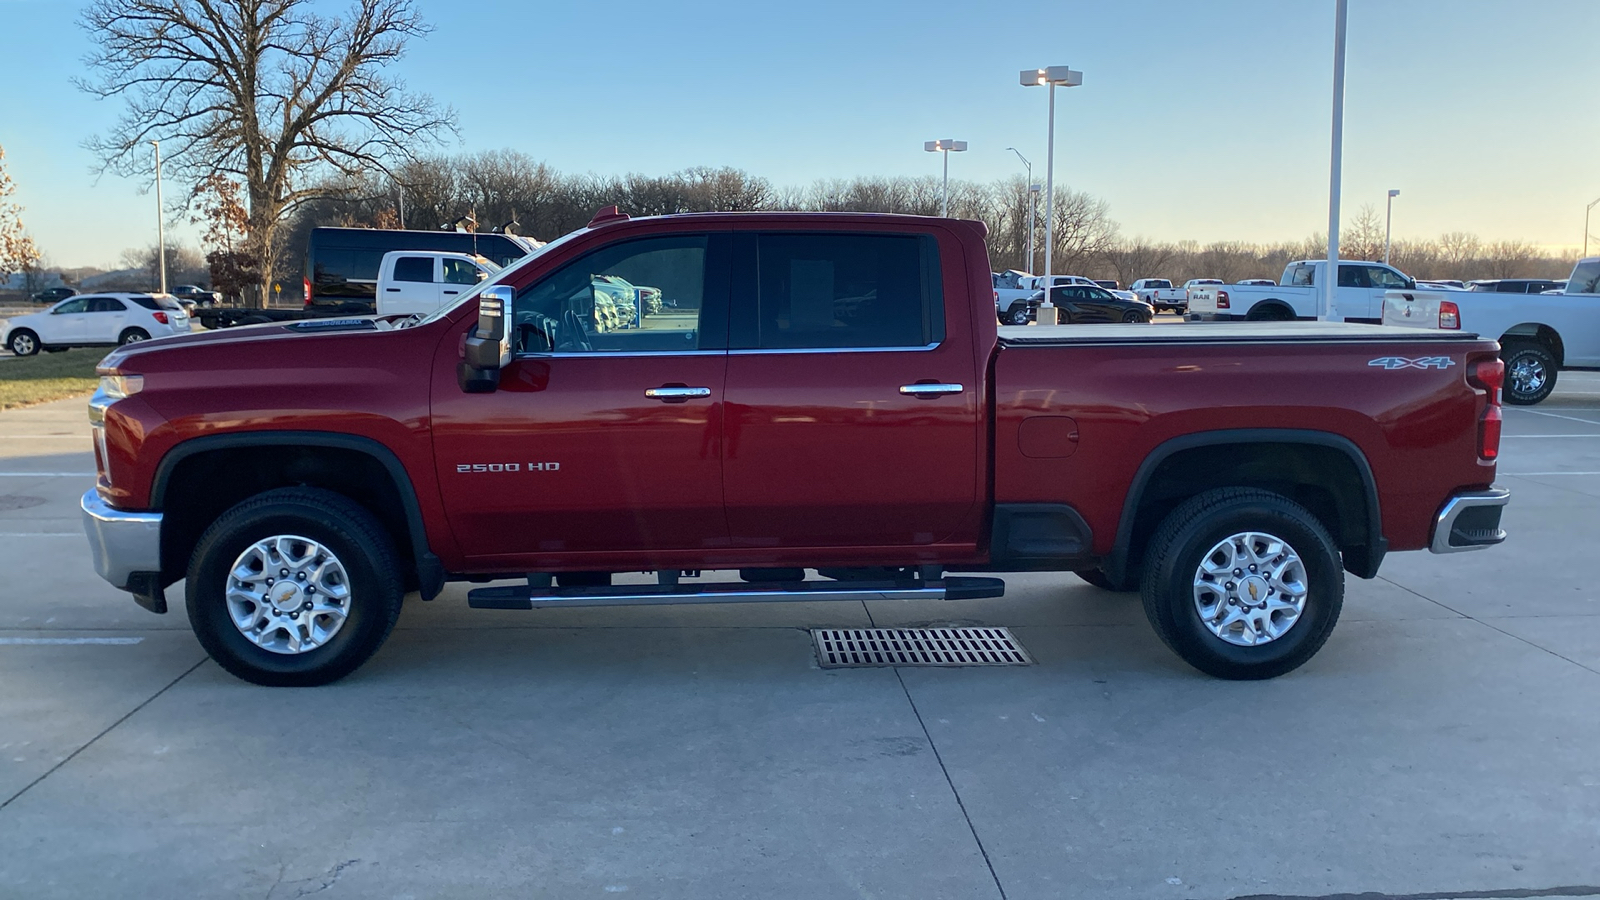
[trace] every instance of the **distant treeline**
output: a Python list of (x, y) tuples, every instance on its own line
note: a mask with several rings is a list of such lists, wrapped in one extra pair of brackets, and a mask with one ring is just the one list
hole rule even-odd
[[(598, 208), (614, 204), (633, 216), (693, 212), (777, 210), (887, 212), (937, 216), (941, 204), (938, 177), (865, 177), (817, 182), (806, 187), (779, 187), (762, 178), (734, 168), (692, 168), (662, 176), (565, 174), (514, 150), (423, 158), (403, 167), (391, 178), (344, 185), (341, 198), (313, 201), (300, 208), (287, 234), (282, 281), (295, 283), (309, 228), (326, 225), (399, 227), (402, 206), (406, 228), (432, 230), (469, 216), (481, 232), (512, 223), (514, 232), (547, 241), (584, 225)], [(1266, 244), (1233, 241), (1164, 243), (1122, 235), (1104, 200), (1062, 187), (1056, 193), (1055, 272), (1115, 279), (1125, 285), (1138, 278), (1277, 278), (1287, 260), (1325, 256), (1325, 235), (1312, 235), (1300, 241)], [(1484, 242), (1470, 233), (1453, 232), (1432, 240), (1396, 240), (1391, 247), (1390, 263), (1417, 278), (1566, 277), (1575, 256), (1552, 257), (1526, 241)], [(1045, 203), (1038, 199), (1035, 260), (1027, 259), (1030, 196), (1023, 178), (985, 182), (951, 181), (950, 215), (985, 222), (992, 266), (1042, 272)], [(1384, 222), (1370, 205), (1346, 223), (1341, 235), (1342, 258), (1382, 260)]]

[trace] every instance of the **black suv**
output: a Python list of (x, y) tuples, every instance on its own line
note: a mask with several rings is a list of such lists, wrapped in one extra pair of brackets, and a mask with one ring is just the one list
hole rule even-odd
[(1468, 289), (1472, 291), (1508, 293), (1538, 294), (1552, 290), (1566, 290), (1566, 280), (1536, 279), (1485, 279), (1468, 282)]
[(1141, 300), (1124, 300), (1097, 286), (1077, 284), (1055, 286), (1051, 291), (1051, 302), (1056, 308), (1056, 319), (1059, 324), (1115, 323), (1150, 323), (1154, 315), (1153, 306)]
[(77, 295), (79, 291), (71, 287), (61, 286), (52, 288), (33, 294), (31, 299), (36, 303), (53, 304), (70, 297)]

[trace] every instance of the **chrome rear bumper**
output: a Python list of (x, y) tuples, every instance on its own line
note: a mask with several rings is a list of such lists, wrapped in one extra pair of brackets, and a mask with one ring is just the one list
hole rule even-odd
[(1499, 527), (1503, 507), (1509, 502), (1510, 492), (1504, 488), (1494, 487), (1486, 491), (1463, 492), (1452, 496), (1438, 512), (1430, 549), (1433, 553), (1451, 553), (1480, 549), (1503, 542), (1507, 534)]

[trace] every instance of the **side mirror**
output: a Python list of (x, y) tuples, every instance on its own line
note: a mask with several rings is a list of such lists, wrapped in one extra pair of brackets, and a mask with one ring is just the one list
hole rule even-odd
[(465, 336), (462, 361), (458, 366), (458, 383), (462, 391), (469, 393), (487, 393), (497, 390), (500, 370), (511, 363), (510, 329), (506, 318), (513, 308), (514, 294), (510, 286), (494, 285), (483, 289), (478, 296), (478, 318), (475, 328)]

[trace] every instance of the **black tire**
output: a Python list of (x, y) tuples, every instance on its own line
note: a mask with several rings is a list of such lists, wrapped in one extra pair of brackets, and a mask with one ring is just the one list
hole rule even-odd
[(1006, 324), (1024, 326), (1029, 322), (1029, 309), (1025, 306), (1014, 307), (1007, 311), (1005, 318)]
[(139, 328), (128, 328), (122, 332), (117, 341), (118, 345), (124, 345), (151, 339), (148, 332)]
[(1547, 398), (1555, 389), (1558, 373), (1558, 367), (1554, 356), (1542, 345), (1530, 343), (1511, 343), (1503, 346), (1501, 353), (1505, 366), (1503, 393), (1505, 402), (1512, 405), (1527, 406), (1538, 404)]
[(1123, 593), (1137, 591), (1139, 586), (1123, 583), (1114, 583), (1101, 567), (1090, 568), (1073, 572), (1083, 581), (1093, 586), (1107, 591)]
[(28, 329), (18, 329), (11, 334), (8, 339), (8, 347), (15, 356), (31, 356), (37, 354), (42, 349), (37, 335)]
[[(1327, 529), (1309, 510), (1278, 494), (1253, 488), (1223, 488), (1205, 492), (1181, 504), (1162, 523), (1150, 542), (1141, 588), (1146, 614), (1161, 640), (1180, 657), (1200, 671), (1222, 679), (1247, 680), (1274, 678), (1300, 667), (1323, 646), (1337, 622), (1342, 606), (1344, 581), (1339, 552)], [(1223, 640), (1203, 623), (1195, 601), (1195, 578), (1206, 555), (1228, 537), (1247, 532), (1261, 532), (1287, 543), (1304, 565), (1306, 596), (1300, 616), (1279, 638), (1253, 646), (1242, 646)]]
[(1251, 309), (1246, 316), (1246, 321), (1286, 321), (1293, 317), (1285, 309), (1276, 305), (1261, 305)]
[[(239, 503), (220, 516), (201, 537), (190, 561), (186, 585), (187, 606), (192, 628), (203, 647), (220, 666), (243, 680), (266, 686), (311, 686), (327, 684), (348, 675), (370, 658), (386, 640), (400, 613), (403, 590), (399, 561), (389, 534), (371, 512), (347, 498), (326, 490), (296, 487), (271, 490)], [(254, 542), (276, 535), (297, 535), (325, 546), (344, 566), (350, 592), (349, 612), (342, 626), (323, 645), (304, 652), (289, 654), (270, 651), (248, 640), (231, 619), (225, 594), (235, 560)]]
[(1150, 316), (1138, 310), (1127, 310), (1122, 314), (1121, 321), (1125, 323), (1146, 323), (1150, 321)]

